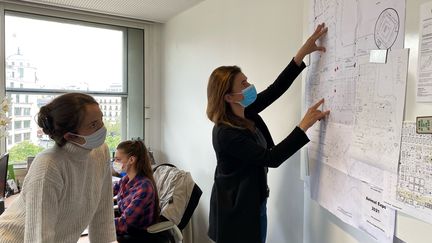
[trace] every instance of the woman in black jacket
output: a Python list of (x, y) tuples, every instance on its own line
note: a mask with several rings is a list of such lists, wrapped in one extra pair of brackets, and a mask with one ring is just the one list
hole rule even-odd
[(273, 83), (265, 90), (257, 94), (254, 86), (248, 83), (247, 78), (237, 66), (223, 66), (214, 70), (210, 76), (207, 91), (208, 100), (207, 115), (210, 120), (215, 123), (212, 134), (213, 144), (217, 159), (217, 163), (211, 197), (210, 208), (209, 237), (218, 243), (239, 243), (243, 242), (252, 243), (265, 242), (267, 225), (266, 206), (266, 199), (269, 194), (267, 183), (267, 175), (268, 167), (276, 168), (285, 161), (309, 141), (305, 133), (314, 123), (328, 115), (329, 111), (323, 112), (317, 109), (324, 103), (323, 99), (309, 109), (300, 123), (283, 141), (275, 145), (265, 123), (258, 114), (280, 97), (290, 86), (295, 79), (305, 67), (302, 60), (307, 55), (315, 51), (325, 51), (324, 47), (317, 46), (316, 41), (327, 32), (327, 28), (322, 23), (299, 50), (294, 58)]

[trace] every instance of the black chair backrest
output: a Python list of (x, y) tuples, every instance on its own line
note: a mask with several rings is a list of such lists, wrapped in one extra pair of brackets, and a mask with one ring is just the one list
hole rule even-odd
[(200, 198), (202, 194), (202, 191), (197, 184), (195, 184), (190, 198), (189, 202), (185, 211), (182, 217), (181, 221), (178, 225), (179, 230), (183, 230), (186, 226), (190, 220), (199, 202)]

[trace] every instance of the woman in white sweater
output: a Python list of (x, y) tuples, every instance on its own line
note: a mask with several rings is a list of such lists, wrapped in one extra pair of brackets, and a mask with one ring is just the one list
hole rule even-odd
[(83, 230), (89, 225), (89, 237), (91, 242), (112, 242), (116, 240), (113, 208), (111, 174), (108, 147), (104, 144), (106, 132), (102, 119), (102, 113), (97, 102), (90, 96), (79, 93), (70, 93), (58, 97), (40, 109), (37, 120), (38, 124), (49, 137), (55, 141), (55, 145), (37, 155), (32, 164), (25, 179), (21, 193), (12, 204), (0, 217), (0, 242), (15, 243), (40, 243), (77, 242)]

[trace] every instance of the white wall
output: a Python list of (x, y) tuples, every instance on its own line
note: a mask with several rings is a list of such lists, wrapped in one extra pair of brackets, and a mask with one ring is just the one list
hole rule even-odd
[[(209, 202), (216, 160), (211, 141), (212, 124), (206, 117), (206, 90), (208, 78), (212, 70), (221, 65), (239, 65), (252, 83), (261, 90), (271, 83), (292, 58), (301, 44), (302, 36), (303, 1), (271, 0), (267, 1), (257, 0), (207, 0), (170, 20), (163, 28), (163, 48), (161, 98), (161, 150), (163, 154), (161, 160), (173, 163), (190, 172), (204, 192), (194, 218), (195, 242), (200, 243), (210, 242), (207, 237)], [(271, 188), (271, 196), (268, 204), (269, 218), (268, 242), (303, 242), (303, 183), (300, 179), (300, 155), (296, 154), (278, 169), (269, 172), (269, 184)], [(286, 94), (262, 114), (271, 132), (276, 143), (281, 141), (298, 123), (300, 119), (301, 95), (301, 79), (298, 79)]]

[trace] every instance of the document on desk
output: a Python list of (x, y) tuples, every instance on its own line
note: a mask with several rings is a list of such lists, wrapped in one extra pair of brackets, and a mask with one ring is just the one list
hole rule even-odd
[(420, 38), (419, 42), (418, 63), (418, 69), (417, 92), (417, 102), (432, 102), (432, 2), (428, 2), (421, 5), (420, 10)]

